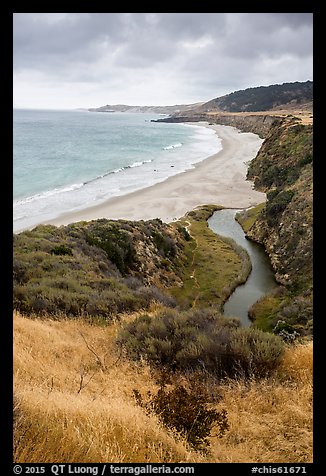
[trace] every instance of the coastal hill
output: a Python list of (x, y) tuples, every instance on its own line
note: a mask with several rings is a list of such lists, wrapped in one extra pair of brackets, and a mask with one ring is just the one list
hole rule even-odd
[(243, 90), (239, 90), (223, 96), (219, 97), (193, 108), (193, 112), (210, 112), (214, 111), (219, 112), (253, 112), (273, 110), (292, 109), (311, 109), (313, 98), (313, 81), (307, 81), (305, 82), (299, 82), (287, 83), (256, 87)]
[(239, 90), (206, 102), (168, 106), (133, 106), (121, 104), (117, 105), (107, 105), (96, 108), (89, 108), (88, 111), (112, 113), (117, 112), (140, 113), (154, 113), (170, 116), (153, 121), (162, 122), (182, 122), (205, 121), (225, 125), (230, 125), (236, 127), (245, 132), (253, 132), (265, 138), (273, 124), (281, 118), (291, 115), (298, 117), (303, 124), (311, 124), (313, 116), (313, 81), (306, 81), (271, 85)]
[(170, 114), (174, 114), (188, 111), (198, 107), (204, 103), (194, 103), (196, 104), (185, 105), (159, 106), (134, 106), (121, 104), (115, 105), (107, 105), (96, 108), (89, 108), (88, 111), (93, 112), (105, 112), (110, 113), (117, 112), (140, 113)]
[(293, 116), (298, 118), (302, 124), (312, 124), (313, 116), (313, 81), (287, 83), (244, 89), (211, 100), (205, 103), (186, 110), (174, 113), (170, 117), (158, 119), (157, 122), (183, 122), (206, 121), (223, 125), (228, 125), (236, 127), (245, 132), (254, 132), (264, 139), (268, 134), (270, 129), (275, 122), (279, 123), (279, 120), (288, 116)]
[(278, 84), (244, 89), (213, 99), (207, 102), (200, 102), (192, 104), (187, 104), (167, 106), (134, 106), (122, 104), (101, 106), (97, 108), (89, 108), (88, 111), (95, 112), (116, 112), (149, 113), (168, 114), (177, 116), (185, 113), (197, 115), (205, 113), (246, 112), (293, 110), (301, 110), (312, 111), (313, 91), (313, 81), (307, 81), (305, 82), (298, 82)]

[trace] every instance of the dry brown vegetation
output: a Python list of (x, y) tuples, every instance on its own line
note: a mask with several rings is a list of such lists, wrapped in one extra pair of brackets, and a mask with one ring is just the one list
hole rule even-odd
[(246, 112), (217, 112), (213, 111), (206, 114), (214, 119), (214, 117), (229, 116), (247, 117), (250, 116), (266, 116), (285, 117), (292, 116), (299, 120), (303, 125), (313, 124), (313, 115), (312, 104), (304, 108), (298, 109), (289, 107), (285, 109), (276, 109), (264, 111)]
[(261, 380), (231, 380), (213, 385), (212, 389), (223, 397), (214, 405), (217, 410), (226, 409), (230, 428), (222, 438), (211, 438), (211, 454), (205, 455), (188, 448), (186, 443), (162, 427), (155, 416), (148, 416), (136, 403), (133, 397), (133, 388), (144, 394), (149, 390), (154, 391), (158, 388), (147, 364), (131, 363), (118, 354), (113, 342), (120, 324), (113, 322), (106, 326), (95, 325), (80, 319), (55, 321), (25, 318), (17, 313), (14, 317), (14, 380), (15, 418), (14, 461), (19, 462), (307, 462), (312, 461), (312, 342), (287, 348), (280, 366), (272, 378)]

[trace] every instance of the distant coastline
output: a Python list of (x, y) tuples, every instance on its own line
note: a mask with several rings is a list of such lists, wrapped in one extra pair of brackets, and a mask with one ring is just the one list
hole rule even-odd
[(122, 104), (114, 105), (107, 105), (96, 108), (92, 108), (86, 109), (90, 112), (117, 112), (140, 113), (151, 113), (169, 115), (173, 114), (186, 112), (201, 106), (205, 103), (199, 102), (200, 103), (166, 106), (140, 106), (136, 105), (134, 106)]

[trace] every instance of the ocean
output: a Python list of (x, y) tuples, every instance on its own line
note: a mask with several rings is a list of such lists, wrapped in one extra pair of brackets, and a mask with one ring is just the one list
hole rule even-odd
[(189, 170), (199, 162), (222, 149), (221, 141), (213, 130), (200, 126), (187, 124), (157, 123), (150, 121), (163, 116), (157, 114), (113, 113), (101, 113), (81, 111), (14, 110), (13, 119), (13, 184), (14, 198), (13, 205), (14, 231), (19, 231), (53, 219), (66, 212), (75, 211), (101, 203), (115, 196), (123, 195), (163, 181), (173, 175)]

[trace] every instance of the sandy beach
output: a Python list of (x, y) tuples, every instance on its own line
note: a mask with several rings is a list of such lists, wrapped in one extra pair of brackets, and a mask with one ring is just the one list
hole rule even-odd
[(83, 220), (89, 220), (101, 218), (139, 220), (158, 218), (168, 223), (181, 217), (187, 212), (200, 205), (207, 204), (216, 204), (231, 208), (246, 208), (265, 201), (265, 194), (254, 190), (252, 182), (246, 180), (247, 163), (255, 157), (263, 141), (254, 133), (242, 133), (233, 127), (218, 125), (209, 125), (202, 122), (202, 126), (214, 129), (222, 141), (223, 149), (216, 154), (195, 165), (192, 169), (169, 178), (165, 181), (129, 194), (113, 198), (101, 204), (75, 212), (67, 213), (47, 222), (56, 225), (61, 225)]

